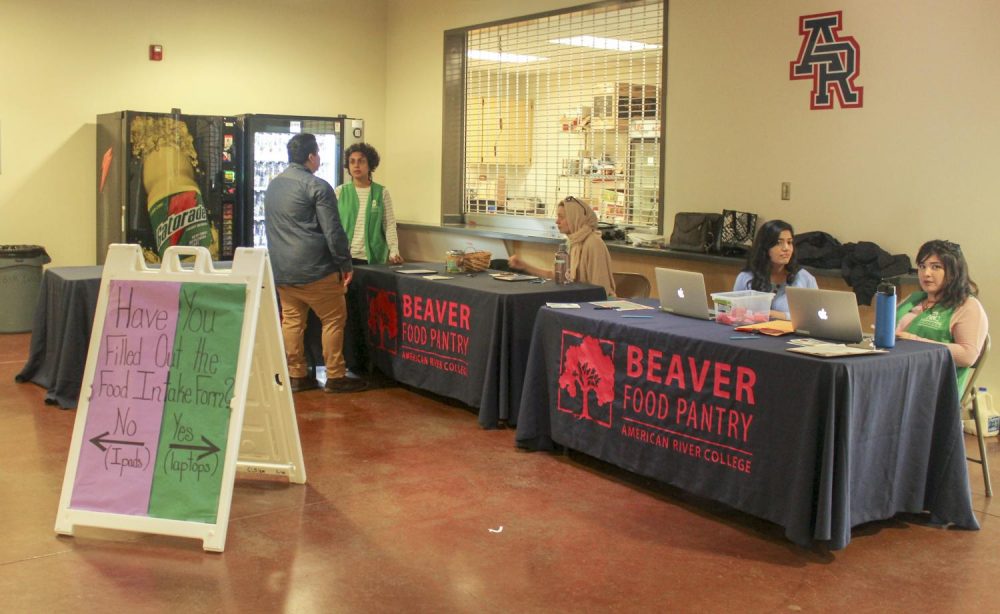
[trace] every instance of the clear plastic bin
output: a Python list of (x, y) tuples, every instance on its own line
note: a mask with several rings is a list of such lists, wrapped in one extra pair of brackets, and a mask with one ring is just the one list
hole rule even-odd
[(716, 321), (721, 324), (736, 326), (758, 323), (769, 321), (771, 304), (775, 294), (750, 290), (716, 293), (711, 294), (714, 303), (716, 314)]

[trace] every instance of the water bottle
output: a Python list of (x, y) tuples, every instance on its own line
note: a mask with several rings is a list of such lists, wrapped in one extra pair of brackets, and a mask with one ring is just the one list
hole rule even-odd
[(554, 279), (556, 284), (565, 284), (570, 282), (567, 278), (569, 257), (565, 244), (561, 244), (555, 254), (554, 261)]
[(994, 407), (992, 395), (988, 392), (986, 387), (978, 387), (977, 397), (978, 397), (979, 413), (982, 423), (981, 425), (982, 433), (987, 437), (997, 436), (1000, 431), (1000, 415), (998, 415)]
[(876, 296), (876, 315), (874, 341), (876, 348), (892, 348), (895, 344), (896, 312), (896, 290), (894, 284), (883, 282), (878, 285)]

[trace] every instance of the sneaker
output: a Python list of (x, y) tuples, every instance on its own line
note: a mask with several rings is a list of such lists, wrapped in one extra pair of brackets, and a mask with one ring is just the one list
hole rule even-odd
[(365, 391), (368, 387), (366, 380), (346, 377), (329, 378), (326, 383), (324, 388), (325, 392), (334, 393), (345, 393)]
[(319, 387), (317, 380), (313, 377), (306, 376), (304, 377), (297, 377), (289, 376), (290, 386), (293, 393), (301, 392), (315, 389)]

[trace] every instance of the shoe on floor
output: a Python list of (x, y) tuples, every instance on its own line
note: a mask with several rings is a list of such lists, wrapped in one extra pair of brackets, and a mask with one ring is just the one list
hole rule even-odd
[(289, 377), (291, 389), (293, 393), (301, 392), (315, 389), (319, 387), (317, 380), (313, 377), (306, 376), (304, 377), (295, 377), (291, 376)]
[(344, 377), (338, 378), (328, 378), (324, 388), (325, 392), (336, 393), (345, 393), (365, 391), (368, 387), (368, 383), (363, 379)]

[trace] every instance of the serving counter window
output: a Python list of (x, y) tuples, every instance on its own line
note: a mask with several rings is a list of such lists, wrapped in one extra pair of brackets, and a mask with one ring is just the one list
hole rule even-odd
[(639, 0), (624, 3), (605, 3), (450, 31), (445, 34), (445, 107), (443, 189), (442, 211), (445, 222), (462, 221), (466, 214), (488, 214), (503, 217), (553, 217), (559, 200), (573, 195), (593, 207), (602, 221), (661, 229), (660, 161), (664, 143), (664, 0)]

